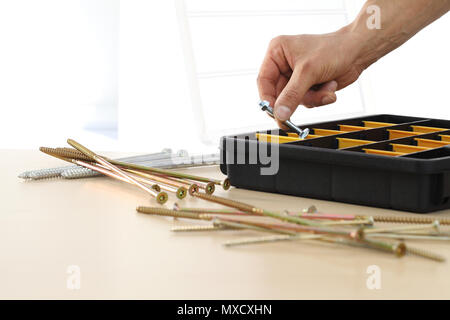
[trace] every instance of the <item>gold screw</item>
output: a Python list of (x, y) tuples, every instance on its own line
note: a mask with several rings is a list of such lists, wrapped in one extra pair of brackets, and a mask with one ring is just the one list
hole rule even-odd
[(42, 152), (52, 156), (57, 156), (70, 159), (75, 159), (85, 161), (91, 161), (93, 160), (77, 150), (69, 148), (55, 148), (41, 147), (38, 149)]
[(376, 233), (384, 233), (388, 232), (388, 233), (392, 232), (413, 231), (420, 231), (430, 229), (439, 230), (439, 223), (437, 220), (432, 223), (427, 225), (421, 226), (415, 226), (417, 225), (409, 226), (411, 225), (405, 226), (386, 228), (381, 228), (365, 229), (361, 231), (365, 234)]
[(182, 226), (172, 227), (171, 231), (176, 232), (184, 232), (203, 231), (216, 231), (230, 229), (221, 226), (207, 225), (196, 225), (194, 226)]
[(157, 202), (161, 204), (166, 202), (168, 197), (166, 193), (162, 192), (158, 193), (152, 189), (147, 187), (139, 182), (135, 179), (120, 169), (110, 163), (101, 157), (97, 155), (92, 151), (72, 139), (68, 139), (67, 142), (72, 146), (93, 160), (108, 168), (110, 170), (128, 180), (140, 188), (146, 191), (156, 198)]
[(306, 235), (274, 235), (261, 237), (257, 237), (245, 239), (237, 240), (231, 240), (224, 243), (224, 245), (228, 247), (235, 246), (252, 244), (267, 243), (282, 241), (301, 240), (308, 240), (317, 239), (322, 237), (322, 235), (308, 234)]
[(186, 212), (182, 212), (164, 208), (139, 206), (135, 210), (141, 213), (156, 215), (173, 217), (180, 218), (184, 218), (202, 220), (212, 220), (212, 218), (200, 217), (199, 214)]
[(406, 250), (407, 253), (409, 254), (418, 256), (426, 258), (432, 260), (440, 262), (445, 262), (446, 260), (446, 258), (442, 256), (435, 253), (417, 248), (412, 247), (408, 246)]
[[(435, 222), (433, 221), (437, 221), (442, 225), (450, 225), (450, 219), (446, 218), (441, 218), (410, 216), (372, 216), (375, 222), (399, 223), (418, 224), (429, 224)], [(357, 218), (368, 218), (365, 216), (357, 216)]]

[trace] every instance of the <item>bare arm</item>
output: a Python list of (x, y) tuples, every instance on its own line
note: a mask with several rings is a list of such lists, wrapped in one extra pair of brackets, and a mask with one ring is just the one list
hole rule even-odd
[(258, 87), (261, 99), (269, 101), (275, 108), (275, 115), (281, 127), (280, 121), (288, 120), (299, 104), (314, 107), (329, 104), (336, 101), (335, 91), (342, 89), (357, 80), (362, 71), (379, 59), (405, 42), (423, 28), (446, 13), (450, 8), (450, 0), (368, 0), (357, 17), (352, 23), (333, 33), (317, 35), (280, 36), (272, 40), (270, 44), (258, 76)]

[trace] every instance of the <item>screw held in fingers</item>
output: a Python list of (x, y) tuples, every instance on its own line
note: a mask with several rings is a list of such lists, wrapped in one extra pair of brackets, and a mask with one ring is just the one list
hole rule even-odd
[[(283, 122), (283, 123), (292, 130), (296, 133), (298, 134), (301, 139), (305, 139), (308, 135), (309, 133), (309, 129), (307, 128), (303, 130), (299, 128), (295, 125), (289, 120), (287, 120)], [(263, 100), (259, 102), (259, 106), (260, 106), (262, 111), (266, 111), (269, 115), (270, 116), (274, 118), (274, 112), (272, 107), (271, 107), (269, 102), (265, 100)]]

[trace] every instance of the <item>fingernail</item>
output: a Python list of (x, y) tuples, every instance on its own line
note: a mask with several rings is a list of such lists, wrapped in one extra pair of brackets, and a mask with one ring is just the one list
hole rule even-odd
[(275, 108), (275, 115), (277, 119), (281, 121), (285, 121), (289, 119), (291, 115), (291, 112), (289, 108), (285, 106), (279, 106)]
[(322, 104), (325, 105), (330, 104), (336, 101), (335, 97), (328, 95), (326, 96), (322, 99)]

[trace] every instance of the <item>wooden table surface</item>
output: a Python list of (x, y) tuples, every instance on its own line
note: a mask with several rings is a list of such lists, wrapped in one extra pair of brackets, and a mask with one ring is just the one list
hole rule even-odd
[[(34, 151), (2, 150), (0, 154), (0, 192), (0, 299), (28, 298), (35, 299), (123, 299), (309, 299), (324, 298), (351, 299), (450, 298), (449, 262), (439, 263), (412, 256), (398, 258), (383, 252), (315, 242), (283, 242), (227, 248), (221, 245), (224, 241), (259, 235), (253, 231), (229, 231), (177, 233), (170, 232), (171, 226), (192, 224), (193, 222), (140, 214), (135, 211), (137, 205), (157, 205), (144, 192), (129, 185), (103, 177), (74, 180), (57, 179), (38, 181), (23, 181), (16, 176), (26, 170), (67, 165), (60, 161)], [(313, 204), (322, 212), (341, 214), (412, 214), (361, 206), (231, 188), (227, 191), (218, 190), (216, 194), (273, 210), (288, 209), (299, 210)], [(418, 247), (431, 250), (450, 258), (450, 242), (408, 241)], [(366, 283), (369, 276), (366, 268), (376, 264), (381, 270), (381, 289), (369, 289)], [(68, 289), (67, 282), (73, 276), (67, 272), (71, 265), (80, 269), (80, 289)], [(190, 170), (189, 172), (210, 177), (224, 178), (217, 166)], [(213, 205), (198, 199), (187, 198), (179, 203), (189, 207), (208, 207)], [(450, 217), (450, 209), (432, 215), (441, 217)], [(173, 195), (166, 206), (171, 207), (175, 201)]]

